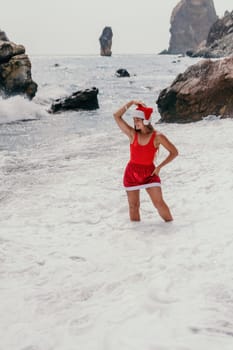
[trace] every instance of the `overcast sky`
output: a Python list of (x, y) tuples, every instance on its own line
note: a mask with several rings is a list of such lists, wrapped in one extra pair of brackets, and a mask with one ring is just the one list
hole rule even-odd
[[(4, 30), (11, 41), (25, 46), (26, 50), (29, 55), (44, 54), (99, 54), (100, 49), (99, 38), (105, 26), (111, 26), (113, 34), (112, 52), (117, 54), (124, 53), (157, 53), (164, 49), (168, 48), (170, 36), (169, 30), (170, 26), (170, 18), (172, 10), (180, 0), (58, 0), (13, 0), (11, 1), (5, 1), (1, 4), (0, 19), (0, 29)], [(233, 0), (214, 0), (217, 15), (221, 17), (226, 10), (233, 11)]]

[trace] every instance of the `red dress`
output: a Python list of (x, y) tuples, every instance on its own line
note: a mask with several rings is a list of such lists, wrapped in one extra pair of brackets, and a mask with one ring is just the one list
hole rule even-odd
[(140, 145), (138, 142), (138, 134), (139, 133), (135, 132), (134, 140), (130, 145), (130, 160), (127, 165), (124, 174), (123, 182), (124, 186), (127, 191), (133, 190), (137, 190), (142, 188), (157, 187), (161, 187), (161, 181), (159, 176), (155, 175), (151, 176), (151, 175), (155, 168), (154, 161), (155, 156), (158, 149), (154, 145), (154, 140), (156, 136), (156, 132), (153, 133), (149, 141), (146, 145)]

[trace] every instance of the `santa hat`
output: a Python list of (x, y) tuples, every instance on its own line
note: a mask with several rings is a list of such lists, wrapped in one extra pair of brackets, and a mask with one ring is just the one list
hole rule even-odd
[(143, 119), (143, 123), (144, 125), (148, 125), (150, 123), (151, 115), (153, 111), (153, 108), (144, 106), (140, 104), (139, 104), (134, 112), (134, 117), (140, 118)]

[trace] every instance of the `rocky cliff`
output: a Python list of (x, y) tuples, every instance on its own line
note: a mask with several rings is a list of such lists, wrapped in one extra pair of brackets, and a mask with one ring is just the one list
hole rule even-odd
[(203, 45), (195, 51), (188, 54), (193, 57), (217, 58), (228, 56), (233, 54), (233, 11), (231, 12), (226, 11), (223, 17), (215, 22), (211, 27), (205, 44)]
[(196, 50), (199, 45), (207, 38), (211, 26), (217, 19), (217, 17), (215, 9), (213, 0), (181, 0), (178, 4), (173, 10), (170, 21), (171, 26), (170, 29), (171, 36), (169, 46), (167, 53), (172, 54), (177, 54), (181, 53), (185, 54), (189, 50)]

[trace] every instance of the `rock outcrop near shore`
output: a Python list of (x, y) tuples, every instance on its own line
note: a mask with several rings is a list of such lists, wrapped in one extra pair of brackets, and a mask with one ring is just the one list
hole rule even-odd
[(100, 45), (100, 55), (103, 56), (111, 56), (112, 54), (111, 47), (112, 49), (112, 41), (113, 33), (111, 27), (105, 27), (99, 39)]
[(94, 110), (99, 108), (98, 97), (97, 99), (98, 92), (98, 88), (94, 87), (90, 89), (80, 90), (67, 97), (56, 99), (52, 104), (51, 108), (49, 112), (51, 113), (55, 113), (63, 111), (72, 110)]
[(8, 97), (16, 95), (21, 94), (31, 99), (35, 96), (37, 89), (37, 84), (32, 80), (31, 73), (31, 63), (28, 56), (25, 53), (25, 49), (23, 45), (18, 45), (10, 41), (9, 40), (4, 32), (0, 30), (0, 95), (4, 97)]
[(189, 50), (196, 50), (199, 45), (207, 38), (211, 25), (218, 19), (215, 9), (213, 0), (181, 0), (178, 4), (173, 10), (170, 21), (171, 26), (170, 29), (171, 34), (168, 51), (165, 53), (172, 54), (185, 54)]
[(191, 66), (183, 73), (178, 75), (170, 87), (162, 90), (156, 102), (161, 116), (160, 122), (166, 122), (170, 123), (175, 122), (182, 123), (193, 122), (201, 120), (205, 117), (212, 115), (219, 116), (226, 118), (228, 117), (233, 118), (233, 57), (227, 57), (216, 61), (208, 59), (202, 60), (196, 64)]
[(226, 11), (223, 17), (215, 22), (211, 27), (207, 38), (206, 43), (199, 48), (195, 51), (187, 52), (188, 55), (192, 57), (218, 58), (233, 55), (233, 11), (231, 12)]

